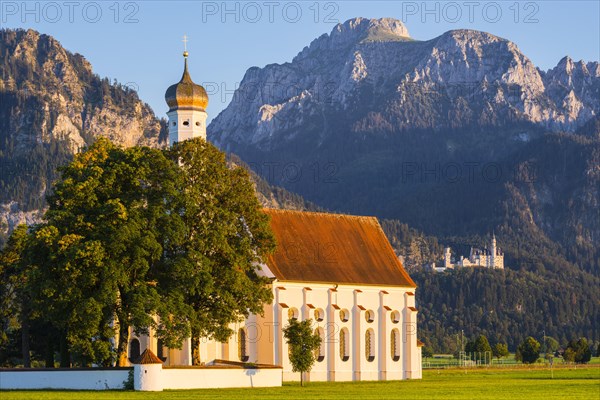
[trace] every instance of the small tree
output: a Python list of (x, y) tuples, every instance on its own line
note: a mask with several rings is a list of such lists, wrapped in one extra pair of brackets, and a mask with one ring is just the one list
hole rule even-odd
[(468, 341), (465, 347), (465, 351), (471, 360), (476, 360), (479, 354), (485, 361), (485, 353), (491, 352), (492, 350), (489, 344), (488, 338), (484, 335), (480, 335), (473, 341)]
[(509, 352), (507, 344), (503, 343), (497, 343), (492, 349), (493, 356), (500, 360), (500, 358), (508, 357), (509, 353)]
[(315, 357), (314, 352), (321, 346), (321, 339), (319, 335), (312, 330), (312, 320), (308, 319), (300, 322), (295, 319), (290, 319), (288, 325), (283, 329), (284, 335), (289, 347), (289, 358), (293, 368), (293, 372), (300, 372), (301, 380), (301, 386), (303, 386), (303, 373), (310, 371), (315, 361)]
[(539, 357), (540, 351), (541, 346), (539, 342), (532, 337), (528, 337), (518, 346), (515, 358), (517, 361), (521, 361), (524, 363), (535, 363)]
[(592, 353), (587, 341), (585, 338), (581, 338), (577, 340), (571, 340), (568, 345), (563, 356), (564, 360), (570, 362), (582, 363), (586, 363), (590, 361)]
[(433, 356), (433, 352), (430, 346), (423, 346), (422, 349), (422, 357), (426, 359), (428, 358), (432, 358)]
[(559, 344), (557, 340), (552, 337), (548, 336), (546, 337), (545, 338), (545, 349), (544, 347), (545, 352), (554, 354), (558, 349), (559, 348)]
[(597, 347), (596, 356), (596, 357), (600, 357), (600, 342)]

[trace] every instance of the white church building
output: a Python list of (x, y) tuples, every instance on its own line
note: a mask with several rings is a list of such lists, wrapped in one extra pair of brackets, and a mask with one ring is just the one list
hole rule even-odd
[[(288, 349), (282, 331), (290, 318), (313, 320), (315, 332), (322, 337), (322, 345), (315, 354), (317, 360), (306, 379), (316, 381), (389, 380), (421, 378), (421, 344), (417, 339), (417, 310), (415, 306), (415, 285), (395, 254), (376, 218), (368, 217), (283, 210), (264, 209), (271, 219), (271, 227), (277, 240), (277, 249), (261, 267), (262, 274), (270, 278), (273, 302), (264, 306), (264, 316), (252, 315), (234, 328), (236, 333), (225, 343), (202, 339), (199, 351), (201, 361), (207, 365), (234, 363), (251, 363), (282, 366), (284, 380), (299, 380), (299, 374), (293, 372), (288, 356)], [(188, 68), (186, 50), (184, 72), (180, 82), (170, 87), (165, 96), (168, 104), (169, 144), (201, 136), (205, 141), (208, 98), (205, 89), (191, 80)], [(191, 365), (192, 355), (191, 340), (186, 340), (182, 349), (168, 349), (160, 345), (153, 333), (137, 337), (132, 330), (129, 348), (130, 359), (136, 359), (146, 348), (155, 353), (166, 366)]]

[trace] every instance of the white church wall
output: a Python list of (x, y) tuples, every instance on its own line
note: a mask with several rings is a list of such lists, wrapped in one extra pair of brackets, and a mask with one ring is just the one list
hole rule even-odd
[[(277, 332), (287, 325), (289, 309), (298, 310), (299, 319), (312, 318), (315, 329), (319, 327), (323, 328), (326, 340), (324, 360), (316, 362), (308, 378), (312, 381), (334, 380), (339, 381), (357, 380), (404, 379), (405, 364), (414, 370), (416, 363), (403, 360), (406, 354), (415, 354), (416, 350), (412, 352), (407, 347), (416, 347), (416, 324), (405, 321), (405, 310), (409, 307), (414, 307), (414, 295), (410, 288), (338, 285), (336, 290), (335, 285), (280, 282), (276, 282), (274, 289), (274, 304), (266, 306), (266, 311), (272, 311), (272, 318), (258, 316), (254, 323), (262, 329), (263, 337), (256, 346), (257, 362), (270, 363), (283, 366), (283, 380), (296, 381), (300, 379), (299, 374), (293, 372), (288, 356), (288, 348), (282, 334), (279, 339)], [(369, 362), (365, 350), (366, 331), (373, 329), (374, 338), (372, 346), (375, 359)], [(343, 362), (340, 351), (340, 332), (345, 328), (349, 359)], [(392, 353), (391, 336), (394, 329), (398, 331), (397, 360)], [(315, 321), (314, 313), (315, 309), (323, 309), (323, 321)], [(343, 321), (340, 317), (341, 310), (346, 310), (349, 314), (348, 321)], [(367, 322), (366, 317), (367, 312), (374, 312), (373, 322)], [(392, 322), (392, 314), (396, 315), (396, 323)], [(263, 336), (269, 331), (269, 340)], [(413, 311), (409, 311), (408, 317), (412, 318)]]

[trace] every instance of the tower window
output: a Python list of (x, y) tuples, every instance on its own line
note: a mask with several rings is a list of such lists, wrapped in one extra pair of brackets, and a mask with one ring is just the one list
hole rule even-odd
[(177, 124), (175, 121), (171, 124), (174, 126), (178, 125)]
[(184, 127), (185, 126), (189, 126), (189, 121), (187, 120), (183, 122)]
[(198, 120), (195, 124), (197, 125), (195, 126), (200, 126), (201, 125), (199, 121)]

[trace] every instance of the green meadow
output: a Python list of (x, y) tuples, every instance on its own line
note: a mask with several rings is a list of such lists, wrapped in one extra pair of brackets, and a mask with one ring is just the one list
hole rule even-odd
[(585, 399), (600, 399), (600, 369), (597, 365), (586, 367), (556, 368), (552, 370), (544, 368), (498, 368), (430, 370), (424, 371), (423, 380), (380, 382), (312, 383), (300, 388), (299, 383), (287, 383), (281, 388), (221, 389), (182, 391), (168, 391), (157, 393), (121, 391), (98, 392), (66, 391), (0, 391), (0, 400), (23, 399), (47, 400), (56, 399), (179, 399), (212, 399), (216, 398), (239, 399), (374, 399), (497, 399)]

